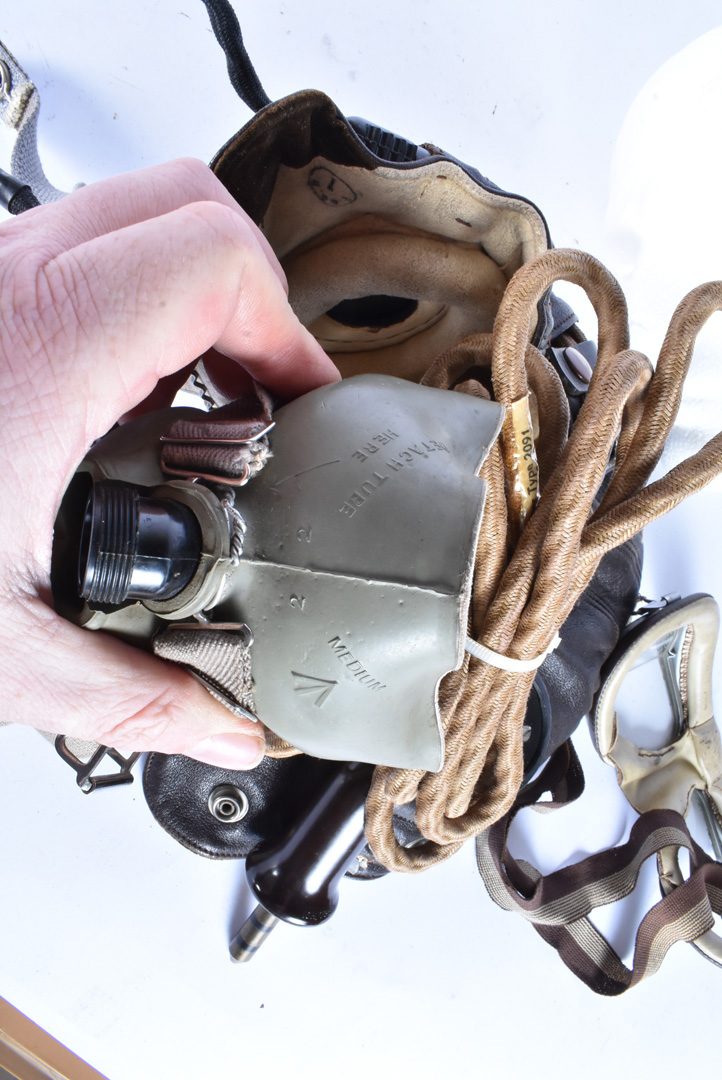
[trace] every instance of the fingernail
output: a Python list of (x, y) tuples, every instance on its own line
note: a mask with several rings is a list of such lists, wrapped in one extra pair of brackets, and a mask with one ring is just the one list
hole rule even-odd
[(220, 768), (243, 770), (248, 769), (259, 763), (265, 753), (265, 742), (257, 737), (236, 732), (218, 735), (205, 739), (188, 752), (188, 756)]

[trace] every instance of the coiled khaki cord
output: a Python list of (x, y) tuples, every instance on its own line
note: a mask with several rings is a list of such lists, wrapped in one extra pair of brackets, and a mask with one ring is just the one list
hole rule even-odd
[[(491, 334), (469, 339), (445, 354), (429, 369), (424, 383), (484, 395), (484, 370), (490, 366), (494, 397), (508, 408), (501, 444), (494, 447), (481, 473), (488, 482), (487, 506), (477, 553), (469, 633), (494, 651), (521, 659), (532, 659), (545, 650), (592, 578), (601, 557), (711, 481), (722, 469), (722, 433), (660, 480), (645, 488), (676, 417), (696, 335), (712, 313), (722, 307), (722, 282), (709, 283), (692, 291), (675, 311), (654, 372), (645, 356), (629, 349), (626, 301), (617, 282), (596, 259), (579, 251), (550, 251), (519, 269), (506, 290)], [(377, 767), (366, 805), (366, 834), (376, 858), (393, 870), (419, 871), (452, 855), (466, 839), (487, 829), (510, 808), (519, 790), (523, 772), (522, 729), (534, 674), (519, 675), (499, 670), (467, 654), (462, 667), (441, 682), (440, 702), (446, 747), (445, 764), (439, 773)], [(560, 383), (550, 364), (529, 342), (540, 298), (560, 278), (583, 287), (595, 308), (599, 326), (598, 359), (586, 400), (567, 440), (568, 412)], [(531, 392), (540, 417), (537, 444), (541, 498), (531, 518), (523, 520), (511, 406)], [(426, 841), (407, 850), (395, 840), (392, 819), (394, 806), (416, 800), (416, 822)], [(594, 502), (616, 441), (615, 474), (598, 508)]]

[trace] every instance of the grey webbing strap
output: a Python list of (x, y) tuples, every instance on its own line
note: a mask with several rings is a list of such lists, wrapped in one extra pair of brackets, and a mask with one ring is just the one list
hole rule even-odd
[(246, 627), (225, 628), (222, 624), (170, 624), (169, 629), (156, 635), (153, 640), (153, 649), (156, 655), (181, 665), (201, 680), (213, 696), (238, 716), (255, 720), (250, 655), (250, 635)]
[(16, 136), (11, 156), (10, 171), (16, 178), (29, 186), (40, 203), (47, 203), (59, 200), (67, 193), (56, 188), (48, 182), (41, 165), (37, 145), (37, 127), (40, 104), (40, 97), (36, 87), (8, 49), (0, 41), (0, 120)]

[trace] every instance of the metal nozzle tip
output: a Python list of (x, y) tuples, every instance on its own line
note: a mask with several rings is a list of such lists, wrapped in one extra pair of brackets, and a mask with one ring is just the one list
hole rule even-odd
[(250, 960), (255, 954), (278, 922), (278, 918), (266, 910), (262, 905), (258, 905), (231, 941), (229, 947), (231, 957), (234, 962), (242, 963)]

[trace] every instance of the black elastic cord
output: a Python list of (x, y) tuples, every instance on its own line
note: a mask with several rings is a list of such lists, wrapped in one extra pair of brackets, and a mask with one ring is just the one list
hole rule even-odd
[(12, 214), (17, 215), (28, 209), (36, 207), (40, 205), (39, 201), (33, 193), (30, 187), (0, 168), (0, 204)]
[(225, 53), (230, 80), (234, 88), (243, 101), (256, 112), (271, 103), (254, 69), (244, 45), (240, 26), (234, 10), (229, 0), (204, 0), (215, 37)]

